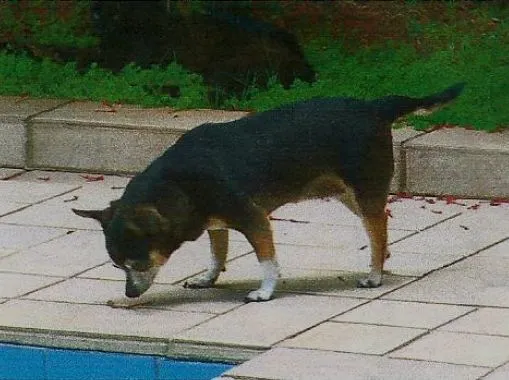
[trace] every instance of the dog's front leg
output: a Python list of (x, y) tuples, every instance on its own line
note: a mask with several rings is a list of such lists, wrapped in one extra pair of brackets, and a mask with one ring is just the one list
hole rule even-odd
[(184, 287), (189, 288), (208, 288), (213, 286), (219, 276), (221, 271), (225, 270), (225, 263), (228, 251), (228, 229), (219, 229), (217, 230), (207, 230), (210, 239), (211, 257), (211, 262), (207, 271), (201, 275), (184, 283)]
[(280, 275), (279, 267), (275, 255), (275, 251), (272, 231), (268, 219), (266, 218), (264, 223), (255, 230), (252, 230), (245, 233), (246, 237), (255, 250), (259, 262), (262, 269), (262, 273), (263, 277), (261, 285), (259, 289), (250, 292), (246, 297), (246, 302), (253, 302), (266, 301), (271, 299)]

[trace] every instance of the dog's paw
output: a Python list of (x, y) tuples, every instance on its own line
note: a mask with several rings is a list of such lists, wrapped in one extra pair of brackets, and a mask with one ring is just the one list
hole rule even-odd
[(260, 302), (267, 301), (272, 299), (272, 291), (262, 290), (264, 289), (257, 289), (259, 290), (251, 291), (245, 298), (245, 302)]
[(144, 304), (144, 302), (138, 298), (139, 299), (131, 299), (124, 297), (122, 298), (113, 299), (106, 301), (106, 305), (111, 307), (114, 308), (123, 308), (127, 309), (142, 305)]
[(184, 288), (195, 289), (201, 289), (210, 288), (214, 286), (215, 280), (205, 276), (201, 277), (199, 277), (185, 281), (183, 285)]
[(375, 288), (381, 286), (382, 282), (381, 283), (381, 278), (379, 279), (377, 279), (370, 277), (367, 278), (358, 280), (357, 285), (360, 288)]

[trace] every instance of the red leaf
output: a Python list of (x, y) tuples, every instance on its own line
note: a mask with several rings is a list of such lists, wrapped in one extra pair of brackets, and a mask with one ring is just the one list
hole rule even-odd
[(493, 198), (490, 202), (490, 206), (498, 206), (504, 204), (504, 203), (507, 204), (509, 203), (509, 199), (507, 198)]
[(393, 216), (390, 209), (386, 209), (385, 212), (386, 216), (392, 218), (393, 218)]
[(412, 199), (413, 197), (414, 196), (410, 193), (406, 192), (399, 192), (396, 194), (399, 198), (408, 199)]
[(387, 203), (401, 202), (399, 201), (401, 201), (399, 197), (397, 195), (393, 195), (388, 198)]
[(102, 101), (100, 106), (105, 108), (99, 108), (95, 109), (95, 112), (100, 112), (115, 113), (117, 112), (117, 108), (115, 107), (116, 106), (105, 101)]
[(102, 175), (96, 175), (98, 176), (90, 175), (81, 175), (81, 177), (85, 179), (87, 182), (91, 182), (102, 181), (104, 180), (104, 176)]
[(437, 198), (443, 200), (446, 202), (446, 205), (454, 204), (462, 206), (466, 206), (466, 204), (461, 202), (458, 202), (456, 198), (457, 197), (455, 197), (451, 195), (444, 195), (446, 196), (441, 196)]
[(468, 207), (466, 208), (470, 210), (475, 210), (479, 209), (480, 205), (481, 204), (477, 203)]

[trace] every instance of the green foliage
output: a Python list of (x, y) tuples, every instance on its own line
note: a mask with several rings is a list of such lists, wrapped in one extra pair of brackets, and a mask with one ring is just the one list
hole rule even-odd
[(290, 90), (285, 90), (277, 83), (273, 82), (266, 91), (251, 91), (249, 97), (229, 103), (235, 107), (260, 110), (268, 109), (281, 104), (315, 97), (344, 96), (369, 99), (391, 94), (395, 94), (419, 97), (439, 91), (457, 82), (464, 81), (468, 83), (464, 92), (454, 103), (427, 117), (409, 117), (409, 123), (419, 129), (426, 129), (432, 125), (445, 124), (457, 125), (490, 131), (500, 127), (509, 127), (509, 34), (509, 24), (501, 24), (496, 31), (477, 36), (453, 34), (444, 26), (434, 26), (432, 30), (437, 40), (435, 45), (440, 45), (444, 38), (449, 42), (447, 46), (433, 50), (419, 51), (410, 45), (392, 44), (364, 49), (348, 54), (341, 44), (337, 43), (333, 45), (329, 39), (315, 41), (306, 47), (306, 56), (317, 71), (319, 80), (312, 84), (296, 82)]
[[(145, 106), (171, 106), (177, 108), (205, 107), (208, 105), (205, 87), (200, 76), (187, 72), (179, 64), (173, 63), (164, 68), (155, 66), (150, 69), (141, 69), (133, 65), (128, 65), (118, 76), (93, 64), (84, 74), (77, 71), (75, 63), (59, 64), (46, 59), (39, 61), (34, 60), (23, 54), (14, 54), (3, 52), (0, 56), (0, 93), (6, 95), (17, 95), (21, 94), (36, 97), (53, 97), (73, 99), (88, 99), (102, 101), (129, 103), (135, 103)], [(167, 85), (179, 86), (180, 90), (180, 97), (173, 98), (164, 93), (163, 88)]]

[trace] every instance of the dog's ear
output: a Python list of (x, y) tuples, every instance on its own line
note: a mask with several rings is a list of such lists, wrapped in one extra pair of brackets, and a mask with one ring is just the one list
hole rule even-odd
[(76, 215), (87, 218), (91, 218), (96, 220), (100, 222), (103, 226), (108, 224), (111, 220), (116, 209), (118, 205), (118, 200), (111, 202), (109, 207), (101, 210), (89, 210), (71, 209)]
[(169, 221), (163, 216), (159, 212), (155, 206), (137, 206), (134, 210), (133, 216), (126, 226), (129, 229), (135, 234), (139, 236), (146, 235), (156, 235), (168, 229), (169, 225)]

